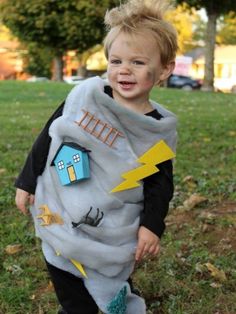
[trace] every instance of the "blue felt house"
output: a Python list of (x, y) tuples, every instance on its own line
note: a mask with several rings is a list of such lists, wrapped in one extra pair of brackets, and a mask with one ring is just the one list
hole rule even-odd
[(63, 142), (58, 149), (51, 163), (51, 166), (55, 166), (60, 179), (62, 185), (68, 185), (90, 177), (89, 158), (88, 154), (90, 151), (83, 147), (75, 143), (71, 142)]

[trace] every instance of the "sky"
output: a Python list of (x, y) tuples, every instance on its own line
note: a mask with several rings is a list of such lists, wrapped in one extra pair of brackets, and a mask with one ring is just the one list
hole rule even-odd
[(205, 9), (204, 8), (200, 10), (199, 9), (198, 13), (205, 22), (207, 21), (207, 17)]

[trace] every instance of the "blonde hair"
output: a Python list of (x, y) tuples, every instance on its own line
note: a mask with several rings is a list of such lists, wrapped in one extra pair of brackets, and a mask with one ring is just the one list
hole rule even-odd
[(126, 3), (122, 4), (118, 7), (116, 7), (107, 12), (105, 16), (105, 22), (108, 32), (104, 40), (105, 55), (108, 58), (111, 46), (116, 37), (122, 32), (131, 35), (142, 34), (146, 31), (150, 32), (153, 36), (151, 40), (154, 38), (159, 49), (161, 61), (162, 65), (166, 65), (175, 60), (176, 52), (178, 48), (177, 39), (177, 33), (172, 24), (164, 20), (164, 14), (170, 7), (170, 2), (167, 0), (128, 0)]

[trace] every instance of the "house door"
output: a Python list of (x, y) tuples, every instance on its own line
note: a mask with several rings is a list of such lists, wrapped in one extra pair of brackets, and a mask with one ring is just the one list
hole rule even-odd
[(76, 176), (73, 164), (72, 166), (67, 167), (68, 174), (69, 176), (70, 182), (72, 182), (76, 180)]

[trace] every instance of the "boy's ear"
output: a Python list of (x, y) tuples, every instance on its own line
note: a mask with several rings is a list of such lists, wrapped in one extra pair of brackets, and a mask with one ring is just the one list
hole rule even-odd
[(166, 80), (172, 73), (175, 67), (175, 61), (171, 61), (171, 62), (164, 66), (162, 70), (160, 75), (159, 80), (162, 81)]

